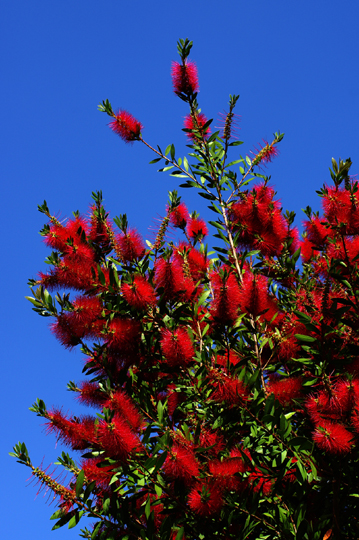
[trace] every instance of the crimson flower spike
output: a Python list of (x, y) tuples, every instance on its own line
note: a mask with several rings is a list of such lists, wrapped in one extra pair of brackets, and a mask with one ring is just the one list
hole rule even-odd
[(180, 39), (177, 44), (177, 49), (181, 59), (181, 63), (177, 62), (172, 62), (171, 72), (174, 91), (180, 97), (186, 101), (192, 96), (199, 91), (198, 74), (196, 64), (192, 61), (188, 59), (192, 46), (192, 42), (187, 39)]
[(119, 135), (126, 143), (131, 143), (136, 140), (140, 140), (141, 136), (141, 132), (144, 126), (132, 115), (125, 110), (120, 109), (116, 115), (113, 110), (110, 102), (106, 99), (98, 106), (98, 110), (105, 113), (115, 119), (109, 123), (109, 125), (113, 131)]
[(172, 81), (175, 94), (180, 94), (191, 95), (199, 91), (198, 73), (196, 64), (192, 60), (184, 59), (182, 64), (173, 60), (171, 70)]
[(124, 110), (119, 110), (117, 114), (114, 114), (114, 120), (109, 123), (109, 127), (123, 139), (126, 143), (130, 143), (136, 140), (140, 139), (141, 132), (144, 126), (128, 112)]

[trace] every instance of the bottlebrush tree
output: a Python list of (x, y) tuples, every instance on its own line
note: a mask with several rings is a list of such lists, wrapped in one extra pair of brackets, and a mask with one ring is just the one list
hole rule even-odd
[[(177, 158), (174, 146), (153, 148), (142, 136), (143, 125), (124, 109), (115, 113), (107, 99), (99, 108), (111, 117), (110, 127), (126, 142), (143, 143), (157, 155), (152, 162), (164, 165), (160, 170), (182, 179), (181, 188), (195, 188), (213, 212), (213, 221), (206, 222), (196, 213), (191, 214), (176, 192), (170, 193), (166, 213), (153, 243), (145, 242), (124, 215), (110, 220), (99, 193), (94, 193), (90, 217), (77, 214), (63, 224), (52, 216), (45, 202), (39, 209), (50, 220), (42, 231), (45, 243), (55, 251), (47, 258), (53, 269), (31, 281), (33, 310), (52, 319), (50, 329), (65, 348), (80, 347), (85, 357), (85, 381), (68, 383), (79, 402), (92, 408), (91, 414), (78, 417), (67, 415), (38, 399), (31, 410), (45, 419), (48, 431), (77, 453), (73, 458), (64, 451), (58, 460), (72, 476), (65, 486), (40, 467), (33, 465), (23, 442), (15, 446), (12, 455), (32, 470), (32, 475), (58, 498), (55, 529), (67, 524), (70, 529), (85, 515), (93, 519), (93, 528), (81, 530), (81, 537), (89, 539), (197, 540), (204, 539), (300, 539), (315, 540), (359, 537), (357, 502), (359, 495), (359, 205), (358, 184), (349, 174), (351, 160), (332, 162), (331, 182), (319, 192), (323, 209), (321, 216), (307, 207), (304, 238), (300, 239), (294, 223), (294, 213), (284, 213), (262, 168), (275, 157), (282, 135), (277, 133), (249, 156), (229, 158), (241, 143), (235, 136), (237, 96), (231, 96), (221, 131), (211, 132), (211, 123), (198, 108), (197, 97), (199, 86), (196, 64), (188, 58), (192, 43), (181, 39), (177, 45), (181, 61), (172, 63), (173, 90), (189, 108), (184, 130), (188, 139), (189, 158)], [(211, 226), (218, 246), (209, 254), (204, 240)], [(177, 228), (181, 239), (176, 244), (165, 239), (169, 227)]]

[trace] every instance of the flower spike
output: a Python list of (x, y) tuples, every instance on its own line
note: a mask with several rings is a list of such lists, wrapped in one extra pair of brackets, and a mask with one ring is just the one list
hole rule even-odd
[(110, 128), (122, 138), (126, 143), (130, 143), (136, 140), (140, 139), (142, 128), (143, 130), (143, 125), (137, 120), (128, 112), (124, 110), (119, 110), (117, 114), (113, 114), (114, 120), (109, 123)]

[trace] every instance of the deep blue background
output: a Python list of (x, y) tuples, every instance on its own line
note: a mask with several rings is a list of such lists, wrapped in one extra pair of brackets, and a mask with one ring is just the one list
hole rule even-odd
[[(267, 168), (285, 209), (296, 210), (299, 227), (303, 218), (301, 211), (308, 204), (318, 210), (321, 204), (315, 193), (327, 180), (331, 157), (353, 158), (353, 174), (359, 170), (358, 132), (359, 94), (358, 57), (359, 1), (307, 0), (300, 2), (254, 0), (155, 2), (110, 0), (100, 2), (78, 1), (13, 0), (3, 5), (1, 15), (2, 82), (1, 91), (2, 265), (2, 351), (3, 355), (2, 412), (5, 434), (2, 438), (2, 538), (39, 540), (77, 538), (79, 529), (50, 531), (49, 515), (56, 509), (48, 507), (40, 494), (34, 503), (37, 488), (25, 487), (29, 472), (6, 455), (16, 441), (26, 441), (34, 464), (53, 463), (60, 451), (53, 437), (44, 436), (41, 420), (27, 410), (38, 396), (49, 405), (62, 406), (64, 411), (80, 409), (66, 389), (67, 380), (81, 380), (82, 356), (79, 351), (65, 352), (48, 330), (48, 320), (37, 317), (23, 297), (28, 294), (27, 279), (46, 267), (42, 262), (48, 253), (37, 233), (45, 221), (35, 208), (46, 199), (52, 213), (63, 219), (74, 210), (88, 211), (92, 190), (103, 190), (106, 206), (113, 216), (126, 212), (131, 225), (136, 226), (146, 238), (153, 238), (148, 228), (154, 225), (154, 218), (164, 215), (168, 189), (176, 188), (176, 180), (156, 173), (156, 167), (147, 163), (154, 157), (142, 144), (126, 145), (107, 128), (108, 117), (96, 111), (98, 103), (107, 97), (114, 107), (126, 108), (144, 124), (143, 137), (164, 148), (173, 141), (179, 155), (184, 154), (186, 141), (181, 129), (187, 107), (171, 91), (170, 62), (176, 58), (176, 41), (181, 37), (195, 40), (191, 57), (198, 65), (200, 80), (199, 104), (209, 119), (226, 109), (229, 93), (241, 94), (236, 112), (242, 116), (240, 136), (246, 142), (239, 150), (244, 154), (279, 129), (287, 134), (280, 146), (280, 156)], [(191, 211), (197, 209), (208, 218), (205, 202), (187, 191), (182, 194)]]

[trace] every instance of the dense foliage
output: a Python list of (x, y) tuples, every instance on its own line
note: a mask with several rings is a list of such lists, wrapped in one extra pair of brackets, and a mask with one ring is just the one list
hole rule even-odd
[[(68, 384), (80, 402), (95, 410), (82, 418), (65, 415), (60, 409), (48, 409), (40, 398), (31, 409), (47, 421), (47, 430), (77, 453), (75, 459), (64, 452), (58, 460), (73, 476), (65, 486), (31, 463), (25, 444), (17, 444), (12, 455), (32, 469), (32, 474), (59, 497), (55, 528), (76, 525), (84, 514), (94, 519), (93, 528), (80, 531), (83, 538), (100, 539), (296, 539), (318, 540), (358, 537), (359, 458), (359, 206), (358, 185), (349, 174), (351, 160), (332, 162), (331, 182), (320, 191), (323, 215), (306, 210), (305, 234), (302, 240), (293, 224), (294, 213), (284, 213), (263, 169), (277, 154), (277, 147), (283, 136), (277, 133), (249, 156), (229, 158), (241, 143), (235, 136), (237, 96), (231, 96), (221, 130), (211, 133), (210, 123), (198, 108), (197, 97), (199, 86), (196, 64), (188, 59), (192, 43), (182, 39), (177, 45), (181, 60), (172, 64), (173, 91), (190, 107), (184, 130), (188, 138), (189, 158), (177, 159), (174, 146), (152, 148), (142, 137), (143, 125), (124, 109), (115, 113), (107, 100), (99, 108), (111, 117), (110, 127), (126, 142), (144, 143), (158, 155), (151, 163), (163, 163), (162, 171), (183, 179), (181, 187), (195, 188), (213, 211), (213, 221), (206, 222), (195, 212), (191, 214), (176, 192), (170, 193), (166, 213), (154, 241), (146, 244), (124, 215), (111, 220), (103, 205), (101, 193), (94, 193), (90, 217), (76, 215), (63, 224), (50, 214), (45, 202), (39, 209), (50, 219), (42, 232), (46, 244), (54, 250), (47, 260), (53, 269), (31, 281), (33, 310), (52, 319), (51, 330), (65, 348), (80, 347), (85, 356), (86, 381)], [(204, 242), (211, 226), (219, 246), (209, 253)], [(175, 243), (165, 239), (169, 228), (176, 228), (182, 239)]]

